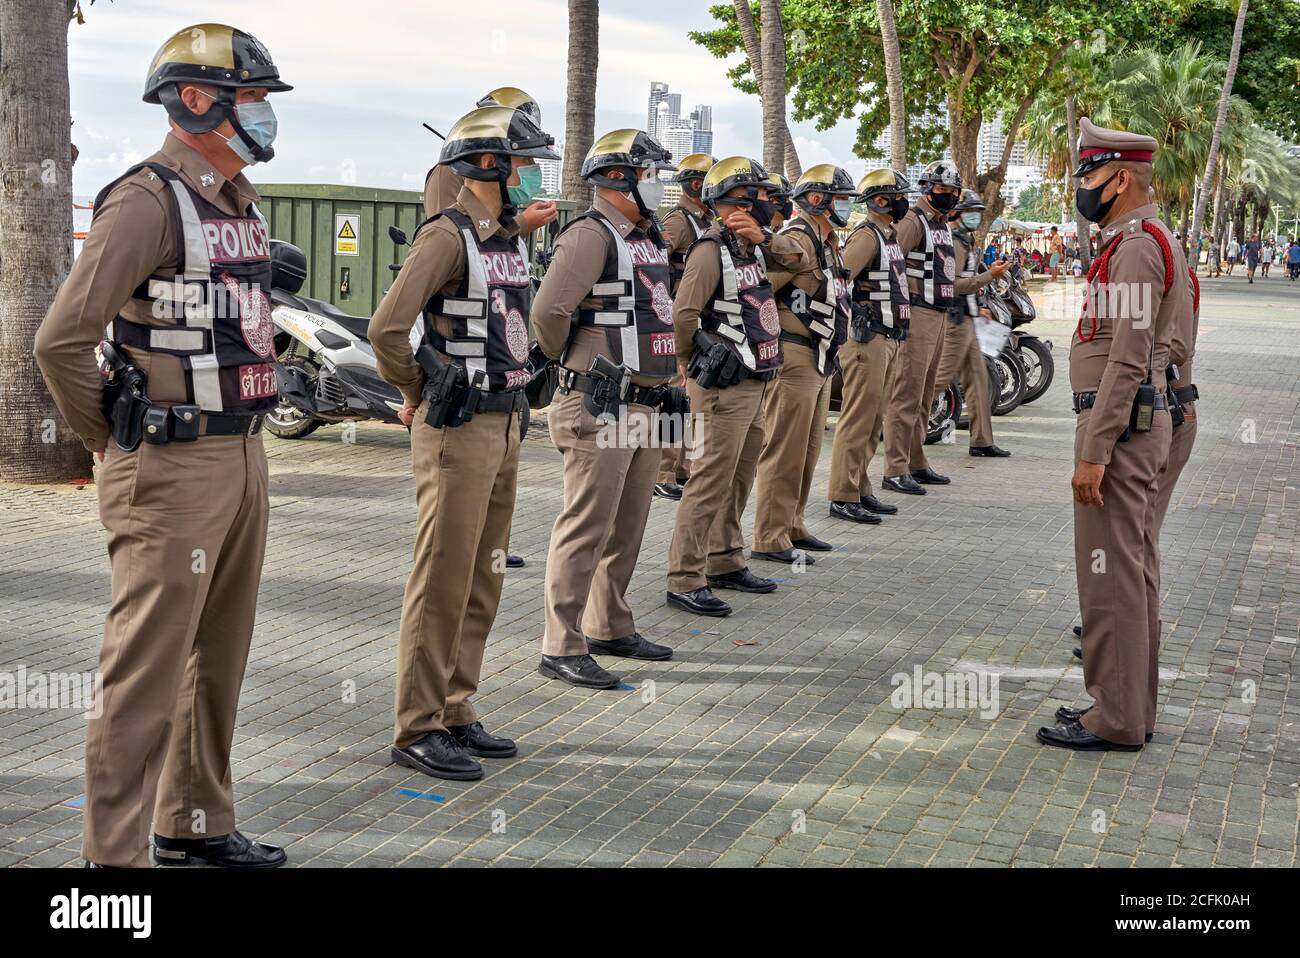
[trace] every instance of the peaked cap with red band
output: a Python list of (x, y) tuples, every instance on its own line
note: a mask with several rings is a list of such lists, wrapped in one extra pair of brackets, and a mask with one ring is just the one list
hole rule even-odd
[(1106, 163), (1116, 160), (1151, 163), (1158, 143), (1153, 137), (1128, 132), (1098, 127), (1085, 117), (1080, 119), (1079, 153), (1080, 163), (1073, 176), (1080, 177)]

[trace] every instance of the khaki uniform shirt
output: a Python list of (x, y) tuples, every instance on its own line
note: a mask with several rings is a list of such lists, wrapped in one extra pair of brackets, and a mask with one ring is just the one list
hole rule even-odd
[[(857, 228), (851, 233), (842, 250), (842, 260), (849, 274), (849, 283), (855, 282), (864, 270), (874, 269), (879, 257), (879, 242), (874, 231), (867, 228)], [(870, 223), (887, 239), (894, 235), (895, 227), (893, 223), (883, 223), (873, 217), (869, 217)]]
[[(574, 324), (576, 310), (583, 305), (599, 308), (599, 301), (590, 298), (592, 289), (603, 274), (611, 242), (607, 228), (593, 218), (578, 220), (556, 239), (551, 262), (535, 299), (531, 313), (533, 331), (542, 350), (551, 359), (563, 358), (565, 367), (581, 372), (587, 371), (597, 356), (602, 354), (612, 359), (605, 330), (595, 327), (581, 327)], [(636, 227), (646, 230), (650, 225), (649, 219), (634, 223), (602, 196), (597, 195), (591, 207), (604, 216), (624, 239)], [(665, 379), (634, 374), (633, 382), (639, 385), (658, 385)]]
[[(415, 359), (410, 342), (410, 331), (431, 297), (436, 293), (454, 295), (466, 268), (464, 243), (457, 227), (448, 217), (442, 217), (423, 227), (416, 236), (394, 284), (385, 295), (369, 324), (368, 337), (374, 350), (381, 377), (400, 390), (407, 404), (418, 405), (421, 401), (425, 374)], [(462, 187), (452, 207), (469, 218), (479, 240), (483, 241), (496, 234), (508, 235), (500, 223), (468, 187)], [(437, 330), (444, 335), (451, 335), (450, 322), (440, 318)]]
[(978, 258), (974, 262), (975, 275), (968, 277), (963, 277), (959, 274), (966, 269), (967, 258), (971, 253), (970, 247), (954, 231), (953, 242), (956, 259), (956, 267), (958, 275), (954, 282), (954, 295), (963, 296), (976, 293), (988, 286), (994, 279), (993, 274), (986, 269), (981, 269), (982, 265)]
[(707, 231), (709, 222), (709, 214), (680, 205), (668, 213), (660, 226), (668, 243), (669, 256), (684, 254), (698, 238), (689, 219), (691, 215), (703, 222), (704, 227), (700, 235)]
[[(700, 313), (708, 308), (721, 280), (721, 260), (715, 243), (701, 243), (688, 254), (685, 268), (674, 298), (673, 320), (675, 353), (680, 364), (688, 362), (694, 349), (694, 335), (700, 324)], [(806, 245), (792, 238), (790, 234), (773, 234), (762, 250), (771, 277), (773, 269), (783, 268), (790, 272), (799, 272), (806, 266)], [(749, 256), (754, 246), (736, 236), (736, 244), (743, 258)], [(722, 225), (716, 221), (706, 232), (705, 236), (721, 236)]]
[[(1134, 397), (1149, 368), (1158, 393), (1163, 391), (1175, 328), (1191, 312), (1190, 281), (1181, 247), (1164, 224), (1158, 220), (1154, 203), (1139, 207), (1103, 229), (1099, 244), (1103, 250), (1121, 231), (1124, 237), (1109, 261), (1108, 290), (1092, 283), (1087, 294), (1087, 313), (1082, 322), (1083, 330), (1090, 330), (1095, 317), (1097, 333), (1091, 340), (1081, 341), (1076, 330), (1070, 349), (1070, 379), (1073, 392), (1097, 392), (1080, 450), (1082, 460), (1096, 464), (1109, 464), (1115, 442), (1129, 424)], [(1161, 246), (1142, 228), (1142, 220), (1150, 218), (1165, 235), (1174, 259), (1172, 282), (1168, 295), (1164, 295), (1165, 267)]]
[[(176, 223), (170, 186), (152, 170), (144, 168), (118, 184), (97, 209), (89, 233), (69, 275), (51, 305), (35, 337), (34, 353), (59, 410), (90, 451), (103, 451), (111, 430), (102, 413), (102, 387), (93, 350), (140, 283), (152, 275), (175, 275)], [(160, 151), (147, 159), (170, 168), (207, 201), (232, 215), (246, 215), (259, 196), (242, 172), (229, 181), (197, 151), (169, 133)], [(183, 403), (186, 395), (183, 364), (179, 357), (133, 349), (127, 351), (133, 362), (147, 374), (150, 398)], [(172, 320), (156, 319), (155, 323), (166, 326)]]
[[(426, 178), (424, 194), (424, 208), (426, 217), (430, 217), (455, 203), (464, 184), (464, 180), (448, 166), (436, 165), (429, 172)], [(515, 218), (509, 225), (503, 228), (503, 235), (514, 236), (519, 233), (519, 222)]]

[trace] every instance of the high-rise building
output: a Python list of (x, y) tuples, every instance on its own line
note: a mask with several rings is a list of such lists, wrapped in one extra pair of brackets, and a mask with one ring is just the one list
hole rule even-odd
[(536, 161), (540, 168), (542, 176), (542, 183), (541, 190), (542, 194), (550, 196), (559, 196), (561, 189), (561, 177), (563, 150), (563, 144), (557, 142), (553, 148), (562, 156), (560, 160), (540, 159)]
[[(695, 131), (688, 125), (680, 124), (660, 131), (657, 137), (662, 146), (670, 152), (674, 160), (677, 161), (695, 151), (694, 144)], [(667, 180), (671, 179), (675, 174), (667, 172), (661, 172), (660, 179)]]
[(682, 116), (681, 94), (670, 92), (668, 84), (660, 81), (651, 81), (647, 108), (647, 118), (646, 131), (662, 143), (677, 159), (694, 152), (712, 152), (712, 107), (705, 104), (697, 104), (689, 115)]
[(650, 85), (650, 91), (648, 101), (646, 131), (654, 136), (657, 123), (659, 103), (668, 95), (668, 83), (652, 81)]

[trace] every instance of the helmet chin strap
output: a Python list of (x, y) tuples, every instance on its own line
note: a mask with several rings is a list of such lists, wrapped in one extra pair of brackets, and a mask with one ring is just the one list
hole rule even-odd
[(213, 106), (202, 114), (197, 114), (186, 106), (180, 95), (180, 83), (172, 83), (158, 90), (160, 100), (166, 109), (169, 116), (181, 129), (194, 134), (214, 133), (229, 143), (231, 138), (225, 136), (217, 129), (223, 121), (228, 120), (239, 139), (247, 148), (255, 162), (266, 162), (274, 157), (274, 147), (261, 147), (240, 124), (233, 88), (219, 87), (217, 96), (198, 91), (212, 100)]

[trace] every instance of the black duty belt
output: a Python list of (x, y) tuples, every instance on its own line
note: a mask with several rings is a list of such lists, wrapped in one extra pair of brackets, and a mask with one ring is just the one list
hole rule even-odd
[[(1093, 407), (1096, 401), (1097, 393), (1093, 392), (1073, 393), (1073, 408), (1075, 413), (1078, 414), (1085, 410)], [(1155, 410), (1167, 409), (1167, 404), (1164, 396), (1158, 394), (1155, 399), (1154, 406)]]
[(1179, 389), (1176, 388), (1171, 390), (1175, 398), (1181, 406), (1199, 399), (1199, 392), (1195, 384)]
[(217, 436), (243, 435), (250, 437), (258, 435), (262, 429), (265, 415), (247, 415), (216, 413), (204, 413), (200, 435)]
[(502, 412), (506, 413), (521, 412), (527, 407), (527, 400), (523, 390), (519, 389), (503, 392), (496, 392), (480, 391), (480, 396), (474, 408), (474, 412)]
[(869, 325), (869, 329), (878, 335), (884, 336), (891, 339), (900, 340), (904, 339), (907, 333), (907, 325), (897, 325), (890, 327), (886, 326), (882, 323), (877, 323), (873, 321)]
[[(592, 394), (602, 384), (609, 381), (564, 367), (560, 368), (559, 387), (563, 390)], [(667, 385), (645, 386), (630, 383), (625, 401), (629, 404), (639, 404), (656, 408), (663, 404), (668, 389)]]

